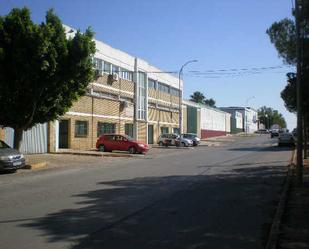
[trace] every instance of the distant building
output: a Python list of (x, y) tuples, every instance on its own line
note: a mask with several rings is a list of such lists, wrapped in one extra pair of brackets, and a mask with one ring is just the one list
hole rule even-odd
[(223, 107), (220, 109), (230, 113), (235, 113), (236, 116), (236, 111), (241, 113), (243, 118), (242, 124), (243, 126), (243, 132), (252, 133), (253, 133), (258, 130), (258, 111), (250, 107)]
[(231, 114), (231, 132), (232, 134), (236, 134), (244, 131), (243, 120), (243, 113), (238, 110), (227, 108), (219, 108), (222, 110)]
[(192, 133), (196, 133), (200, 137), (203, 139), (206, 138), (218, 136), (223, 136), (231, 132), (231, 114), (216, 108), (201, 104), (198, 104), (194, 102), (183, 100), (183, 122), (184, 132)]

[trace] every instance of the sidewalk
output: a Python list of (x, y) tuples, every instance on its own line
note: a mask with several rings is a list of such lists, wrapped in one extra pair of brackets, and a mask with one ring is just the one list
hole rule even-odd
[(309, 159), (305, 159), (304, 164), (303, 187), (297, 187), (296, 180), (296, 176), (295, 171), (292, 177), (285, 210), (281, 223), (279, 238), (277, 249), (302, 249), (309, 248)]

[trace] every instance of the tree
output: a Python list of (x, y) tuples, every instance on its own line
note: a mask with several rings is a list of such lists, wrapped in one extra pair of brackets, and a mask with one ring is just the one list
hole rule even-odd
[(281, 94), (281, 98), (284, 100), (286, 109), (291, 112), (296, 113), (297, 111), (297, 107), (296, 109), (297, 104), (296, 93), (296, 74), (294, 73), (288, 73), (287, 75), (288, 81), (287, 85), (285, 87), (282, 91)]
[[(280, 57), (282, 57), (285, 63), (295, 66), (297, 62), (296, 45), (296, 26), (294, 21), (290, 19), (286, 18), (278, 22), (273, 23), (270, 28), (266, 31), (270, 38), (271, 43), (273, 43), (277, 50)], [(304, 113), (309, 114), (309, 84), (308, 80), (309, 70), (309, 35), (309, 0), (303, 0), (304, 5), (300, 7), (302, 7), (303, 11), (302, 19), (300, 25), (303, 35), (302, 68), (302, 72), (303, 78), (302, 87), (303, 107)], [(286, 108), (290, 111), (295, 112), (297, 111), (296, 100), (297, 99), (296, 92), (296, 74), (292, 72), (287, 74), (287, 85), (281, 93), (281, 97), (282, 97), (285, 103)]]
[(194, 102), (202, 104), (204, 102), (205, 98), (204, 94), (198, 91), (195, 91), (190, 97), (191, 98), (190, 100)]
[(214, 99), (210, 98), (211, 99), (206, 99), (204, 100), (204, 104), (205, 104), (212, 107), (217, 107), (215, 105), (216, 103)]
[(39, 123), (43, 123), (54, 120), (65, 113), (79, 97), (85, 94), (86, 88), (93, 76), (92, 62), (91, 57), (95, 52), (95, 43), (92, 41), (93, 33), (89, 27), (84, 34), (78, 31), (73, 38), (67, 38), (65, 31), (59, 18), (54, 14), (53, 10), (49, 10), (46, 15), (46, 19), (45, 23), (37, 24), (33, 23), (30, 17), (30, 11), (26, 8), (19, 9), (15, 8), (6, 16), (0, 18), (0, 101), (1, 105), (0, 112), (0, 125), (6, 127), (12, 127), (14, 130), (14, 147), (19, 149), (22, 137), (22, 132), (30, 128)]
[(277, 124), (282, 128), (286, 128), (286, 122), (282, 114), (277, 111), (279, 110), (275, 110), (269, 107), (264, 106), (260, 108), (259, 107), (258, 112), (259, 122), (264, 124), (267, 129), (271, 128), (272, 125)]
[(191, 99), (190, 100), (197, 103), (202, 104), (209, 105), (207, 106), (215, 107), (215, 103), (216, 103), (214, 99), (210, 98), (211, 99), (207, 99), (202, 92), (196, 91), (190, 96)]

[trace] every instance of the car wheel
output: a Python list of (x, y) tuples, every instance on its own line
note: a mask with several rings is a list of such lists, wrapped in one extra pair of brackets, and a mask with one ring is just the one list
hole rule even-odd
[(136, 148), (134, 147), (130, 147), (129, 150), (130, 155), (131, 154), (135, 154), (136, 152)]
[(159, 143), (159, 146), (163, 146), (163, 142), (161, 140)]
[(185, 143), (186, 142), (181, 142), (181, 147), (187, 147)]
[(105, 146), (103, 145), (101, 145), (98, 147), (99, 151), (104, 152), (106, 151)]

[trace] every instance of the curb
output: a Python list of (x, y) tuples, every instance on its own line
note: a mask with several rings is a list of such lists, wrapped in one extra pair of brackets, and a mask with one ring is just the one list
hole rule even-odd
[(287, 174), (283, 188), (277, 208), (270, 231), (268, 237), (267, 243), (266, 244), (265, 249), (276, 249), (278, 243), (280, 231), (281, 222), (286, 206), (288, 194), (288, 192), (290, 188), (292, 173), (292, 168), (293, 168), (295, 164), (294, 165), (295, 154), (296, 156), (295, 150), (293, 150), (292, 155), (290, 162), (288, 166), (288, 170)]
[(91, 153), (75, 152), (54, 152), (50, 154), (55, 154), (62, 155), (60, 154), (67, 155), (71, 155), (84, 156), (101, 157), (134, 157), (133, 155), (129, 154), (101, 154)]
[(43, 168), (47, 166), (47, 162), (42, 162), (38, 163), (26, 164), (25, 167), (22, 168), (25, 169), (34, 170)]

